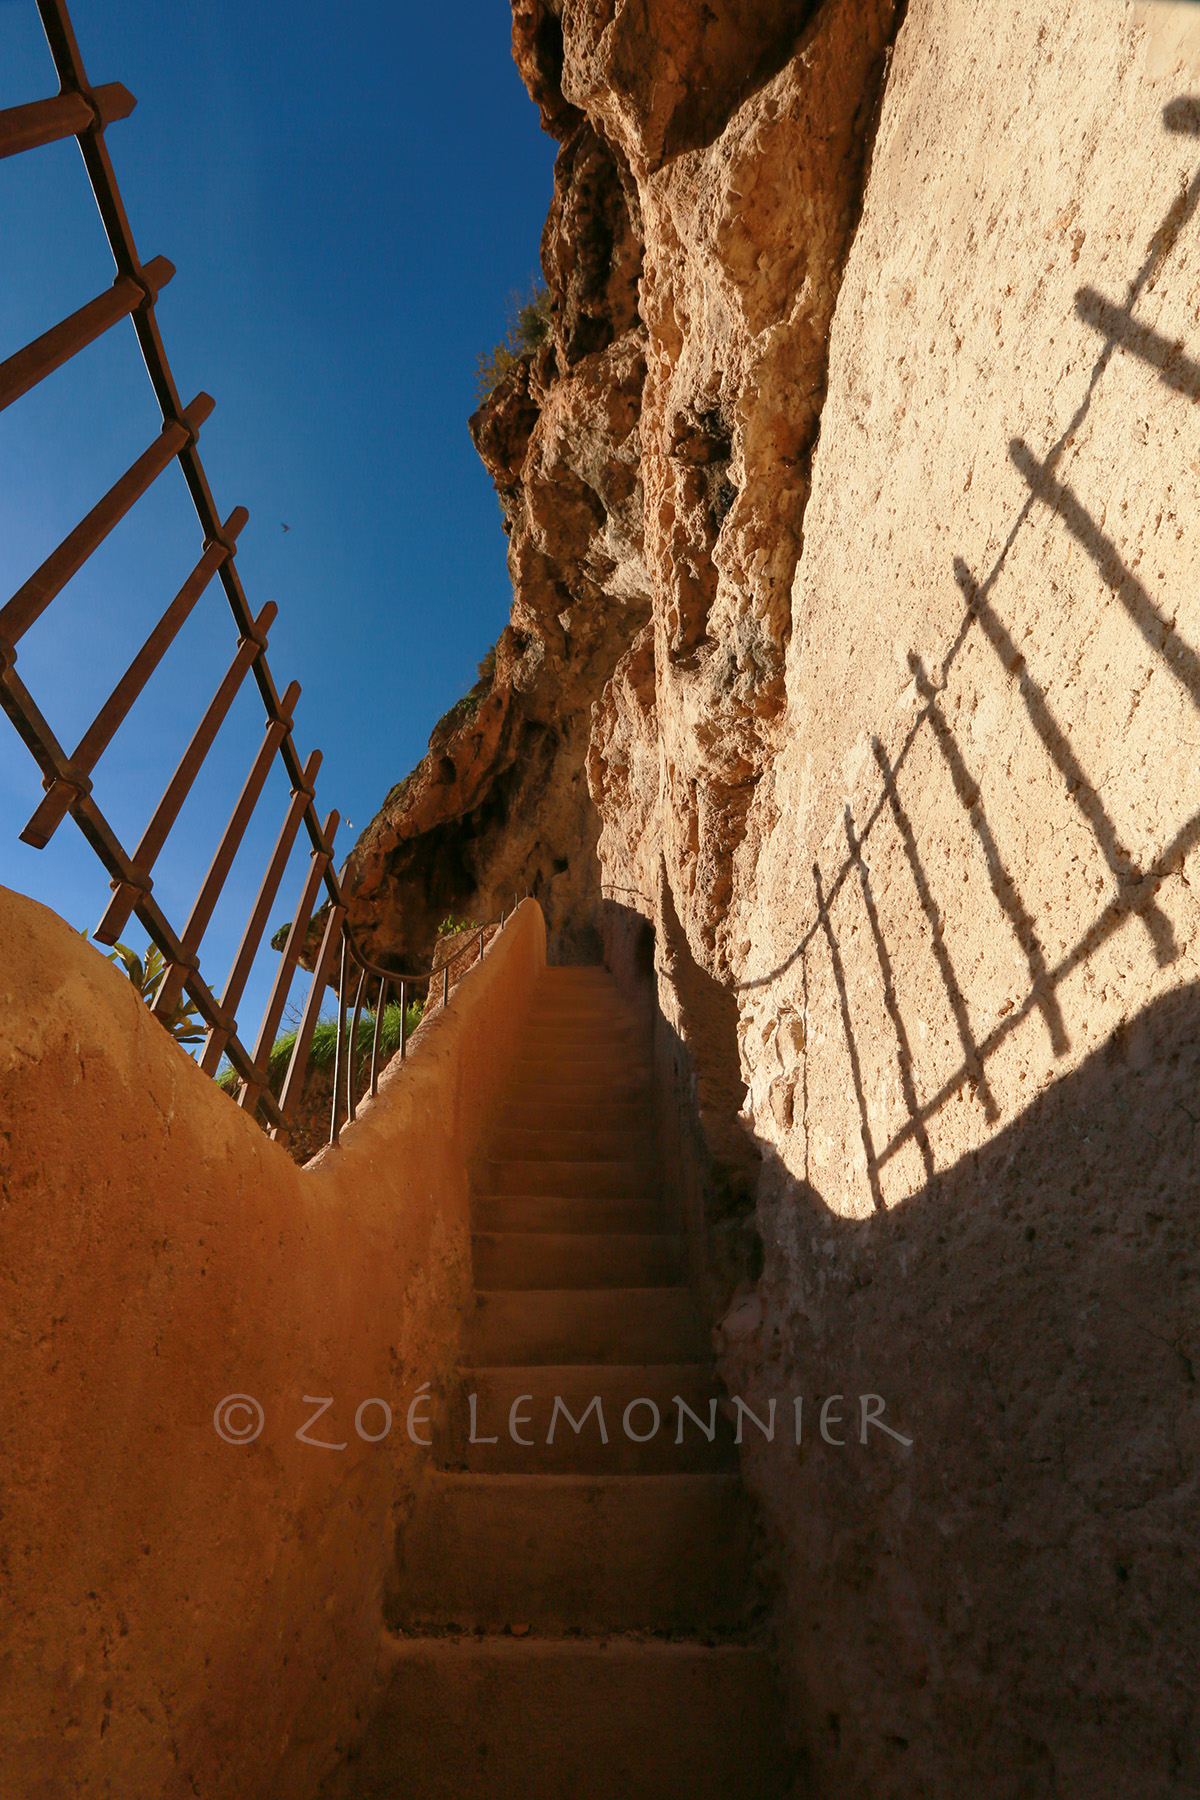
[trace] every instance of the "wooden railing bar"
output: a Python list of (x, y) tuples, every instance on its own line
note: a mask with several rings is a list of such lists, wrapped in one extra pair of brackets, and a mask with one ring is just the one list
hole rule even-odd
[[(152, 868), (243, 681), (253, 659), (260, 653), (263, 639), (278, 610), (272, 602), (268, 602), (256, 622), (256, 635), (242, 639), (226, 674), (204, 714), (135, 851), (133, 861), (139, 876), (137, 887), (149, 891)], [(136, 902), (137, 892), (132, 884), (120, 884), (94, 935), (100, 943), (115, 943)]]
[(214, 402), (202, 393), (193, 401), (186, 417), (180, 422), (165, 424), (159, 436), (5, 605), (0, 611), (0, 638), (14, 647), (76, 572), (175, 457), (212, 412)]
[(130, 115), (136, 106), (136, 100), (121, 83), (103, 84), (91, 91), (90, 101), (80, 93), (72, 91), (0, 111), (0, 159), (90, 130), (99, 129)]
[[(355, 1117), (357, 1032), (370, 982), (379, 981), (371, 1064), (371, 1092), (376, 1093), (383, 1018), (389, 990), (398, 980), (402, 1015), (400, 1054), (406, 1056), (408, 983), (432, 978), (380, 969), (357, 948), (332, 852), (337, 813), (322, 828), (313, 799), (319, 752), (302, 768), (292, 733), (294, 686), (280, 699), (266, 657), (266, 631), (276, 612), (273, 605), (253, 620), (233, 558), (234, 543), (247, 515), (239, 508), (222, 526), (195, 441), (214, 403), (204, 394), (183, 410), (154, 313), (155, 296), (172, 271), (163, 258), (142, 266), (102, 134), (105, 123), (132, 110), (132, 97), (118, 84), (91, 89), (63, 0), (36, 0), (63, 90), (57, 98), (0, 114), (0, 155), (75, 134), (117, 268), (113, 287), (0, 365), (0, 406), (7, 404), (128, 314), (165, 422), (160, 436), (0, 611), (0, 700), (37, 760), (48, 793), (26, 827), (26, 841), (44, 845), (68, 810), (109, 874), (115, 893), (97, 936), (110, 942), (132, 911), (162, 954), (168, 968), (154, 1005), (160, 1016), (172, 1013), (185, 991), (209, 1029), (199, 1066), (213, 1075), (224, 1053), (242, 1082), (240, 1104), (263, 1114), (275, 1136), (288, 1132), (299, 1098), (333, 957), (341, 946), (343, 959), (332, 1136), (337, 1140), (344, 1055), (347, 1115)], [(15, 672), (15, 645), (172, 458), (177, 457), (202, 528), (204, 545), (200, 561), (69, 758)], [(235, 661), (204, 717), (133, 857), (127, 854), (92, 796), (90, 774), (214, 573), (218, 575), (241, 639)], [(247, 671), (252, 670), (267, 717), (264, 740), (179, 940), (153, 897), (150, 872)], [(220, 1003), (199, 975), (197, 950), (277, 753), (292, 783), (291, 802)], [(311, 864), (252, 1058), (239, 1039), (235, 1014), (301, 823), (312, 845)], [(279, 1102), (268, 1088), (270, 1052), (322, 886), (330, 902), (313, 982)], [(353, 965), (360, 970), (348, 1039), (345, 1001)], [(442, 1005), (449, 999), (449, 962), (442, 969)]]
[[(290, 856), (304, 810), (311, 801), (311, 788), (302, 785), (294, 789), (271, 859), (266, 869), (223, 993), (222, 1006), (231, 1014), (238, 1006)], [(206, 1073), (215, 1074), (223, 1047), (218, 1034), (209, 1034), (199, 1065)]]
[[(76, 777), (88, 776), (128, 714), (224, 558), (230, 553), (226, 541), (210, 543), (192, 572), (81, 739), (69, 762)], [(42, 849), (67, 813), (76, 787), (69, 781), (55, 781), (20, 835), (23, 842)], [(240, 506), (229, 516), (223, 536), (235, 540), (248, 516)]]
[(334, 955), (341, 939), (345, 910), (336, 906), (329, 913), (310, 989), (280, 1098), (280, 1107), (285, 1123), (290, 1124), (298, 1106), (308, 1061), (312, 1038), (319, 1015)]
[[(243, 1086), (238, 1105), (252, 1112), (269, 1073), (269, 1056), (275, 1042), (296, 968), (303, 949), (325, 866), (330, 859), (339, 821), (338, 812), (332, 811), (326, 820), (324, 835), (327, 848), (312, 854), (299, 904), (288, 933), (273, 987), (260, 1027), (253, 1054), (254, 1066), (262, 1072), (263, 1079)], [(313, 752), (306, 767), (307, 786), (312, 789), (321, 761), (320, 752)]]
[(156, 257), (144, 268), (142, 282), (129, 275), (118, 275), (111, 287), (0, 363), (0, 411), (4, 410), (59, 367), (139, 307), (152, 302), (176, 272), (174, 266), (164, 257)]
[[(206, 930), (269, 774), (286, 727), (281, 720), (269, 724), (184, 928), (182, 943), (189, 962), (167, 966), (151, 1009), (161, 1018), (169, 1019), (176, 1009), (188, 966), (193, 966)], [(288, 695), (294, 703), (300, 692), (299, 683), (293, 683)]]

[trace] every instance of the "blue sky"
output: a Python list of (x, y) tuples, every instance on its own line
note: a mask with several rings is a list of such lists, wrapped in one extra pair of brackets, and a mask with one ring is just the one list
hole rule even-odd
[[(465, 0), (453, 9), (367, 3), (351, 12), (305, 1), (177, 8), (130, 0), (73, 0), (72, 17), (92, 82), (123, 81), (139, 102), (106, 136), (142, 260), (165, 254), (178, 269), (156, 312), (184, 402), (203, 388), (217, 403), (199, 443), (219, 509), (249, 508), (237, 560), (251, 608), (279, 605), (268, 654), (279, 690), (298, 679), (297, 747), (324, 750), (319, 805), (340, 810), (339, 862), (391, 786), (421, 758), (433, 723), (474, 681), (476, 665), (506, 620), (510, 598), (498, 504), (468, 437), (477, 355), (504, 334), (509, 297), (537, 273), (539, 237), (551, 194), (554, 151), (510, 61), (510, 12), (501, 0)], [(0, 415), (0, 602), (14, 591), (157, 433), (160, 418), (128, 321)], [(19, 645), (19, 671), (69, 751), (200, 553), (198, 525), (174, 464)], [(71, 140), (0, 162), (0, 359), (109, 285), (113, 266), (76, 145)], [(97, 798), (131, 850), (234, 650), (233, 624), (216, 581), (95, 773)], [(109, 896), (102, 871), (69, 818), (42, 853), (16, 841), (41, 792), (37, 770), (7, 720), (0, 716), (0, 882), (42, 899), (78, 928), (95, 925)], [(264, 720), (250, 679), (155, 869), (156, 894), (180, 929), (261, 736)], [(280, 776), (269, 785), (201, 954), (205, 977), (220, 991), (286, 802)], [(0, 0), (0, 107), (38, 98), (57, 89), (33, 0)], [(251, 1035), (275, 958), (266, 951), (239, 1017)], [(298, 857), (274, 913), (284, 920), (303, 871)]]

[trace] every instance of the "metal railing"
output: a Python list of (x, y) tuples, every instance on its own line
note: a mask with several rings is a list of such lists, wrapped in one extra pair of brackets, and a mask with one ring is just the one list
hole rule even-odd
[[(445, 961), (422, 973), (412, 974), (384, 970), (364, 957), (347, 929), (342, 929), (330, 1142), (336, 1144), (342, 1127), (341, 1110), (344, 1085), (346, 1122), (353, 1122), (357, 1109), (358, 1024), (374, 981), (374, 1017), (367, 1094), (373, 1098), (378, 1090), (379, 1054), (389, 990), (397, 992), (400, 1014), (399, 1058), (403, 1061), (407, 1054), (408, 988), (433, 982), (441, 974), (441, 1009), (447, 1007), (451, 988), (451, 967), (469, 954), (472, 939), (478, 944), (474, 961), (482, 961), (488, 933), (501, 931), (511, 914), (502, 908), (499, 920), (469, 925), (466, 944), (455, 953), (449, 949)], [(354, 967), (359, 969), (350, 1027), (345, 1026)], [(521, 895), (514, 895), (512, 913), (516, 911)]]
[[(346, 1073), (348, 1118), (355, 1117), (355, 1036), (366, 992), (376, 987), (376, 1019), (369, 1092), (376, 1092), (380, 1033), (389, 987), (399, 986), (403, 1006), (409, 985), (433, 975), (400, 975), (377, 966), (356, 946), (332, 855), (340, 815), (317, 816), (314, 791), (322, 754), (315, 749), (302, 765), (292, 734), (299, 684), (279, 695), (267, 661), (267, 636), (278, 609), (271, 603), (252, 616), (235, 564), (236, 541), (249, 516), (240, 506), (221, 521), (197, 448), (198, 435), (215, 404), (204, 392), (182, 405), (155, 319), (155, 298), (175, 272), (164, 257), (141, 262), (104, 141), (104, 127), (131, 114), (135, 100), (120, 83), (91, 86), (63, 0), (36, 0), (60, 84), (59, 95), (0, 112), (0, 159), (73, 136), (77, 139), (117, 270), (112, 286), (0, 364), (1, 411), (126, 317), (131, 319), (164, 423), (157, 437), (0, 610), (0, 703), (41, 769), (45, 795), (19, 836), (26, 844), (43, 849), (69, 813), (109, 874), (113, 896), (93, 936), (112, 946), (133, 915), (162, 954), (165, 966), (151, 1008), (164, 1023), (173, 1017), (185, 992), (208, 1028), (198, 1064), (211, 1077), (226, 1057), (242, 1083), (236, 1102), (277, 1136), (288, 1134), (295, 1120), (324, 994), (340, 954), (338, 1035), (330, 1141), (338, 1141), (342, 1073)], [(66, 753), (17, 671), (17, 644), (158, 477), (178, 460), (201, 527), (199, 560), (70, 755)], [(220, 582), (237, 630), (235, 654), (135, 849), (128, 853), (93, 796), (93, 769), (214, 577)], [(246, 677), (253, 676), (265, 710), (265, 733), (181, 934), (176, 932), (154, 897), (152, 870)], [(220, 999), (200, 974), (198, 950), (277, 756), (289, 780), (290, 801)], [(245, 1047), (236, 1016), (292, 851), (302, 830), (311, 844), (310, 864), (253, 1048)], [(322, 892), (328, 907), (310, 988), (280, 1095), (271, 1092), (268, 1061)], [(358, 970), (353, 1032), (346, 1044), (345, 1003)]]

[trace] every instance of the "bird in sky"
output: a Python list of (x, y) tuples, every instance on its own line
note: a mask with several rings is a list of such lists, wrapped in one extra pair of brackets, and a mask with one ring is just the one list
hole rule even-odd
[(281, 522), (282, 529), (286, 532), (290, 530), (290, 527), (285, 523)]

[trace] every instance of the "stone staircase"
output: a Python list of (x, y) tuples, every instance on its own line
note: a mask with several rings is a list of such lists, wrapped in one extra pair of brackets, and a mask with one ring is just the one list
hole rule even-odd
[[(386, 1699), (345, 1791), (362, 1800), (402, 1795), (420, 1800), (718, 1800), (780, 1800), (790, 1790), (769, 1663), (749, 1632), (750, 1523), (729, 1425), (719, 1414), (712, 1441), (686, 1416), (679, 1445), (676, 1394), (709, 1426), (711, 1399), (718, 1393), (705, 1334), (683, 1278), (683, 1243), (665, 1228), (657, 1193), (648, 1046), (605, 970), (551, 967), (541, 979), (503, 1113), (474, 1192), (473, 1245), (476, 1306), (462, 1391), (477, 1395), (477, 1439), (463, 1444), (465, 1466), (436, 1472), (428, 1500), (406, 1529), (393, 1618), (395, 1659)], [(599, 1394), (608, 1441), (602, 1442), (596, 1410), (582, 1415)]]

